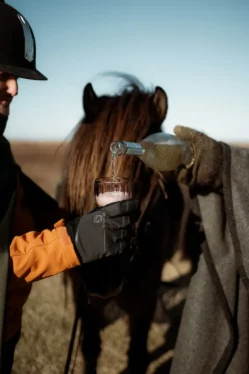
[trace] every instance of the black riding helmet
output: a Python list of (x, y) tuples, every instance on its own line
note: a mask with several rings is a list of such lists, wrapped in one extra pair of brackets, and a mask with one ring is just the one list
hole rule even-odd
[(25, 17), (12, 7), (4, 3), (4, 0), (0, 0), (0, 41), (1, 39), (0, 48), (0, 70), (21, 78), (37, 80), (47, 80), (47, 78), (36, 69), (36, 45), (33, 32), (28, 22)]

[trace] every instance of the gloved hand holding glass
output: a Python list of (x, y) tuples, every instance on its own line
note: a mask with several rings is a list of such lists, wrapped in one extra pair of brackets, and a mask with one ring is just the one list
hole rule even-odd
[(132, 195), (132, 185), (130, 179), (126, 178), (121, 178), (115, 177), (115, 181), (111, 178), (100, 178), (95, 180), (95, 197), (98, 208), (81, 217), (67, 223), (67, 229), (70, 237), (78, 253), (82, 263), (86, 263), (100, 259), (104, 257), (114, 256), (124, 253), (130, 246), (130, 242), (133, 236), (133, 226), (138, 217), (138, 201), (131, 199)]

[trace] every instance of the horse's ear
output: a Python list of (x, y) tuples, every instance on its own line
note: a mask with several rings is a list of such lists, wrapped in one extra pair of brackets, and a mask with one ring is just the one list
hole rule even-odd
[(93, 120), (98, 114), (98, 97), (95, 92), (91, 83), (87, 83), (83, 91), (83, 107), (85, 114), (85, 116), (91, 120)]
[(166, 117), (168, 109), (168, 100), (166, 92), (161, 87), (157, 86), (153, 95), (152, 94), (151, 103), (151, 114), (153, 118), (153, 120), (157, 122), (158, 123), (162, 123)]

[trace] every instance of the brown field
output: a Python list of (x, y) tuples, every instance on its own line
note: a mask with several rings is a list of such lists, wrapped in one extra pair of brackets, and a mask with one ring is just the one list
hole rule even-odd
[[(54, 277), (35, 283), (30, 296), (24, 308), (22, 336), (16, 350), (13, 374), (63, 374), (74, 317), (74, 309), (71, 291), (69, 284), (66, 293), (63, 283), (62, 274)], [(47, 193), (53, 196), (56, 184), (61, 176), (63, 164), (63, 149), (56, 153), (60, 143), (28, 142), (12, 142), (12, 149), (16, 160), (26, 174), (42, 187)], [(162, 299), (163, 303), (158, 302), (158, 306), (154, 321), (151, 328), (148, 344), (151, 355), (151, 363), (148, 370), (148, 374), (168, 373), (170, 360), (173, 354), (174, 339), (176, 334), (177, 320), (175, 325), (168, 317), (162, 307), (169, 309), (180, 303), (185, 294), (186, 288), (179, 286), (179, 290), (174, 293), (164, 293)], [(98, 365), (98, 374), (118, 374), (126, 368), (126, 351), (128, 347), (129, 339), (127, 332), (127, 317), (119, 312), (113, 303), (108, 310), (117, 317), (102, 331), (103, 342), (101, 355)], [(84, 364), (79, 351), (74, 347), (75, 366), (73, 373), (78, 374), (83, 373)], [(170, 268), (169, 263), (169, 277), (174, 275)], [(171, 323), (173, 328), (169, 330)], [(65, 301), (67, 295), (67, 304)]]

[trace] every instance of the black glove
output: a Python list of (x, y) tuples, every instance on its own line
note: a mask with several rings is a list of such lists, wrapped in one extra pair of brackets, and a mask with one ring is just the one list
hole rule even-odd
[(130, 241), (133, 235), (133, 225), (137, 220), (139, 212), (138, 207), (139, 205), (137, 200), (130, 199), (112, 203), (88, 213), (88, 214), (69, 222), (65, 224), (69, 235), (74, 245), (76, 251), (82, 263), (87, 263), (106, 257), (121, 254), (130, 247)]

